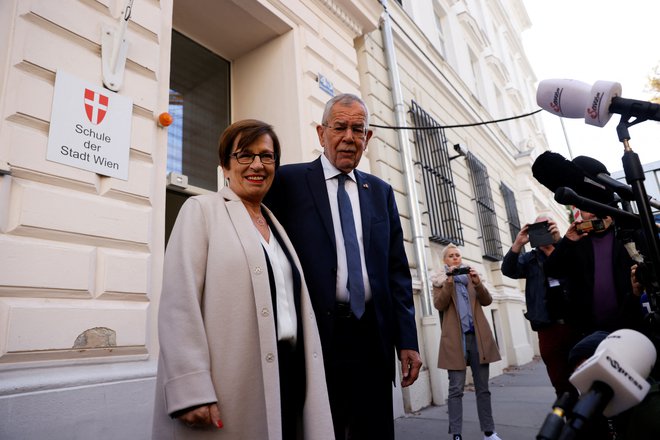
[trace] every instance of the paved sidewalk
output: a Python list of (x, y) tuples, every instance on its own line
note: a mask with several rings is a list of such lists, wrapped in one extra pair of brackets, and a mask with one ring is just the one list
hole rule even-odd
[[(537, 359), (520, 367), (512, 367), (505, 370), (504, 374), (491, 379), (490, 386), (494, 420), (497, 434), (504, 440), (534, 440), (547, 414), (551, 411), (555, 398), (554, 390), (550, 384), (543, 361)], [(447, 409), (446, 404), (441, 406), (433, 406), (425, 408), (418, 412), (395, 419), (396, 440), (449, 440)], [(479, 430), (474, 389), (467, 387), (463, 399), (463, 430), (462, 435), (464, 440), (483, 440), (483, 433)]]

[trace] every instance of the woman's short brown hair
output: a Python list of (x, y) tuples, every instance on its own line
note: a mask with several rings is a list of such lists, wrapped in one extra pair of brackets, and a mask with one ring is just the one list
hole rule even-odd
[[(275, 168), (279, 168), (281, 151), (278, 138), (270, 124), (254, 119), (246, 119), (235, 122), (225, 129), (219, 140), (218, 151), (220, 165), (224, 168), (229, 169), (231, 160), (232, 153), (240, 151), (253, 143), (260, 137), (265, 134), (269, 135), (273, 143), (275, 158)], [(239, 137), (238, 143), (236, 147), (236, 151), (232, 151), (234, 143), (237, 137)]]

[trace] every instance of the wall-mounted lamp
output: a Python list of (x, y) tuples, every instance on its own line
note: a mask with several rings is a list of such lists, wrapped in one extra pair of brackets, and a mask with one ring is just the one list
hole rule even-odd
[(162, 112), (158, 117), (158, 125), (162, 127), (167, 127), (173, 123), (173, 118), (170, 113), (166, 112)]
[(468, 153), (464, 150), (462, 148), (460, 144), (454, 144), (453, 148), (458, 154), (454, 156), (449, 157), (449, 161), (450, 161), (457, 158), (463, 156), (464, 158), (467, 154)]

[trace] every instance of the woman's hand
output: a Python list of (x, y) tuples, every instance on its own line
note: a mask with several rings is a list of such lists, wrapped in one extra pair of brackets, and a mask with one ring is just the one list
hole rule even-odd
[(478, 273), (476, 269), (474, 268), (470, 268), (469, 275), (470, 278), (472, 282), (475, 286), (479, 286), (481, 283), (481, 281)]
[(446, 273), (448, 274), (446, 278), (445, 283), (448, 283), (449, 285), (453, 285), (454, 281), (454, 279), (453, 275), (448, 275), (451, 273), (460, 266), (446, 266)]
[(193, 409), (177, 418), (187, 426), (191, 428), (202, 427), (207, 427), (209, 424), (218, 428), (222, 428), (223, 424), (220, 418), (220, 412), (217, 403), (214, 403), (206, 405)]

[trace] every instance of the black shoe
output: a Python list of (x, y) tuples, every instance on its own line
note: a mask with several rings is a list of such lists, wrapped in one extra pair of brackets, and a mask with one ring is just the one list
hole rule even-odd
[(452, 440), (462, 440), (462, 438), (461, 434), (455, 434), (452, 436)]

